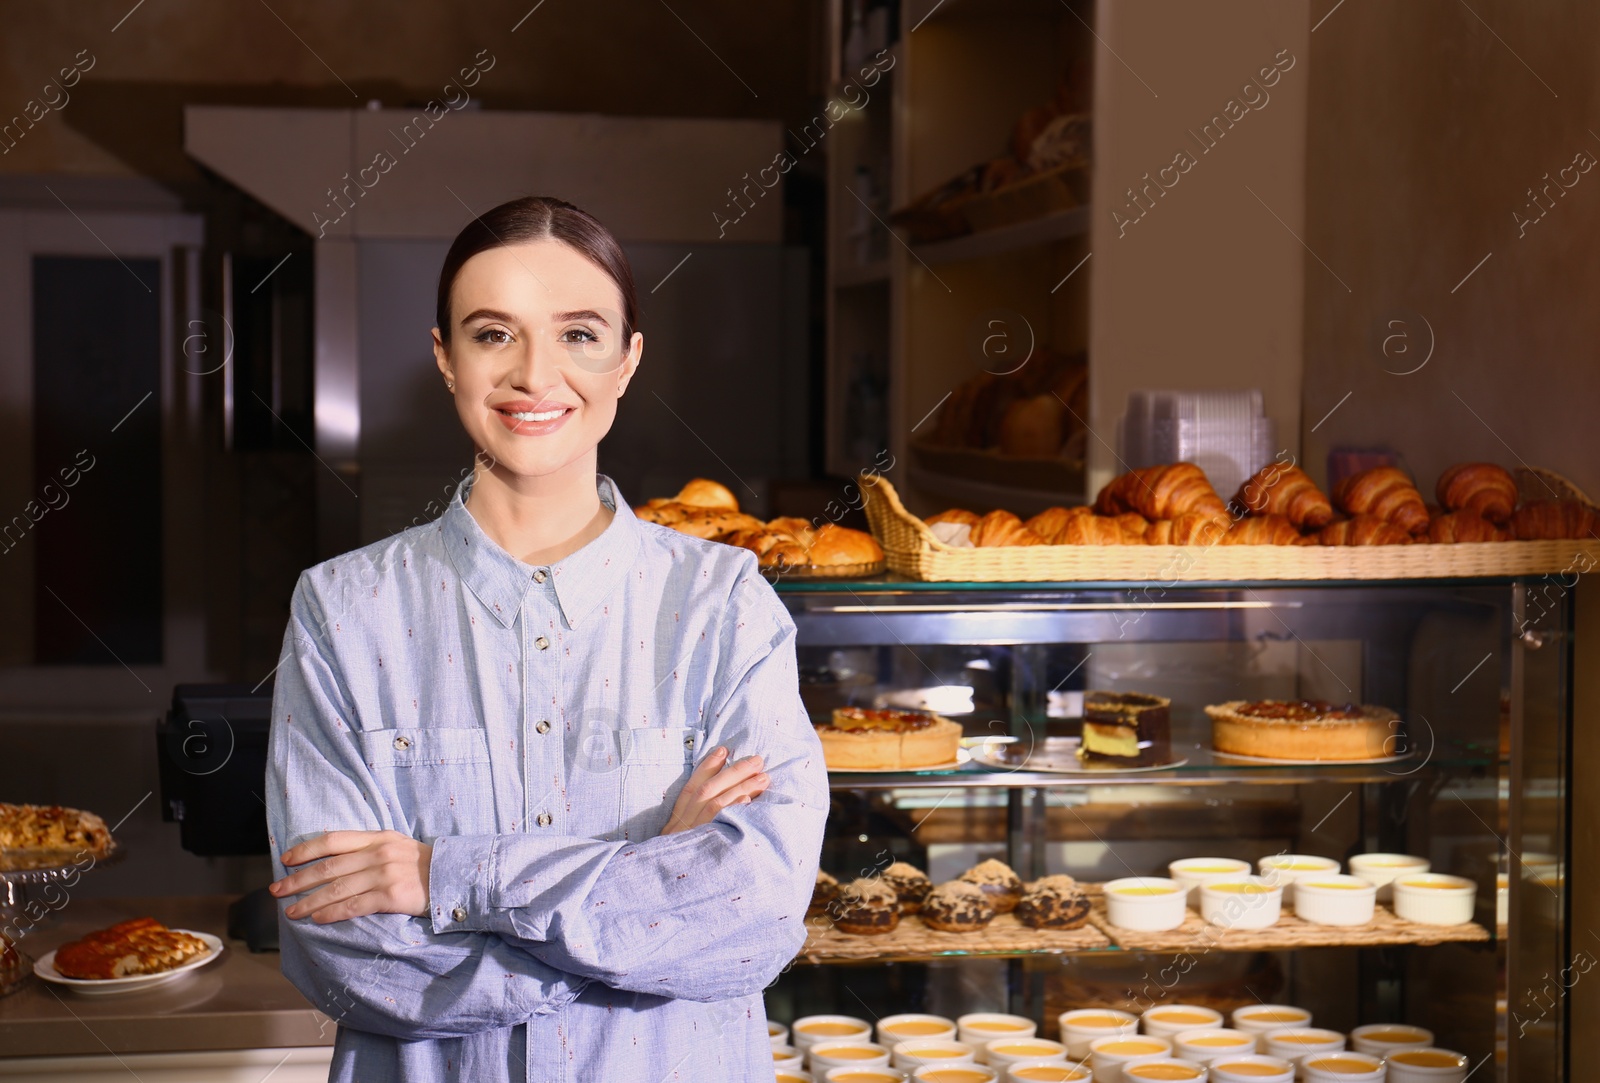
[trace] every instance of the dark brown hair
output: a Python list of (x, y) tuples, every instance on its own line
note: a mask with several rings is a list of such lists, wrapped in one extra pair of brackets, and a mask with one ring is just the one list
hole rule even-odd
[(442, 342), (449, 344), (451, 336), (449, 305), (452, 286), (464, 263), (482, 251), (543, 239), (559, 240), (587, 258), (610, 277), (620, 292), (623, 306), (620, 349), (626, 352), (637, 322), (637, 297), (631, 267), (617, 239), (597, 219), (570, 203), (551, 197), (525, 197), (502, 204), (473, 219), (455, 238), (441, 267), (436, 305), (436, 321)]

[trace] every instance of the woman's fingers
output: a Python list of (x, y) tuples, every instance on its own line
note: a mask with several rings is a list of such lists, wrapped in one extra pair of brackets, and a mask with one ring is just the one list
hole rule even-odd
[(326, 907), (345, 902), (381, 886), (380, 879), (370, 868), (331, 878), (324, 886), (286, 908), (285, 915), (295, 920), (309, 915), (314, 916)]
[(763, 770), (764, 764), (761, 756), (750, 756), (728, 765), (700, 785), (696, 795), (700, 801), (710, 801), (731, 788), (742, 783)]

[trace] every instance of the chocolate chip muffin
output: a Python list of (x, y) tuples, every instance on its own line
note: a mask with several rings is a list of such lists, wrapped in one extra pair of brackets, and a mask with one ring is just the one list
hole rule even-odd
[(929, 878), (923, 871), (908, 863), (897, 861), (882, 872), (881, 879), (897, 892), (901, 914), (917, 913), (933, 885)]
[(982, 862), (962, 874), (958, 880), (979, 886), (997, 913), (1008, 913), (1015, 909), (1022, 895), (1023, 885), (1016, 873), (1007, 864), (990, 858)]
[(1022, 923), (1032, 928), (1063, 930), (1080, 928), (1086, 923), (1091, 908), (1088, 898), (1072, 877), (1065, 875), (1051, 875), (1029, 883), (1016, 909), (1017, 916)]
[(807, 910), (807, 917), (825, 913), (833, 900), (837, 898), (840, 889), (837, 879), (830, 874), (819, 869), (812, 897)]
[(959, 932), (974, 931), (986, 927), (996, 915), (995, 907), (979, 885), (958, 880), (944, 883), (932, 889), (922, 903), (920, 917), (927, 926), (940, 931)]
[(899, 901), (896, 891), (878, 878), (858, 878), (841, 887), (838, 896), (828, 907), (835, 924), (843, 932), (859, 935), (872, 935), (888, 933), (897, 927), (900, 918)]

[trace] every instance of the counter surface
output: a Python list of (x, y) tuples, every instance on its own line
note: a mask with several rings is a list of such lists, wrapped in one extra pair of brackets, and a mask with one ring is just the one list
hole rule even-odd
[(208, 932), (221, 937), (227, 946), (221, 958), (172, 983), (135, 993), (84, 996), (31, 977), (20, 990), (0, 999), (0, 1056), (25, 1056), (294, 1047), (332, 1045), (336, 1031), (333, 1022), (312, 1007), (280, 972), (278, 952), (252, 954), (242, 941), (226, 937), (227, 907), (233, 896), (215, 896), (102, 899), (75, 899), (23, 937), (20, 947), (33, 959), (89, 932), (132, 917), (149, 915), (170, 926)]

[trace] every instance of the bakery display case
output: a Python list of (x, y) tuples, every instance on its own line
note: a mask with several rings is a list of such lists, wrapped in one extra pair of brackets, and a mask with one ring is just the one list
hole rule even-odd
[[(950, 1021), (980, 1011), (1027, 1020), (1032, 1040), (1064, 1043), (1063, 1012), (1138, 1013), (1166, 1004), (1225, 1015), (1264, 1004), (1299, 1013), (1359, 1051), (1357, 1027), (1426, 1035), (1432, 1046), (1464, 1054), (1474, 1078), (1565, 1079), (1569, 999), (1544, 976), (1570, 972), (1586, 945), (1567, 926), (1575, 575), (1394, 581), (1058, 583), (779, 580), (777, 589), (797, 624), (802, 696), (815, 724), (880, 712), (925, 711), (961, 727), (957, 762), (930, 767), (829, 770), (834, 800), (821, 864), (848, 895), (853, 881), (900, 887), (901, 915), (887, 931), (869, 919), (885, 901), (851, 895), (847, 906), (811, 915), (805, 949), (767, 993), (769, 1017), (785, 1024), (819, 1014), (872, 1021), (907, 1011)], [(1082, 903), (1087, 920), (1055, 927), (994, 905), (978, 924), (949, 919), (974, 892), (950, 887), (934, 921), (905, 906), (904, 884), (925, 872), (924, 892), (962, 881), (991, 892), (997, 862), (1028, 887)], [(1274, 894), (1274, 921), (1226, 920), (1231, 880)]]

